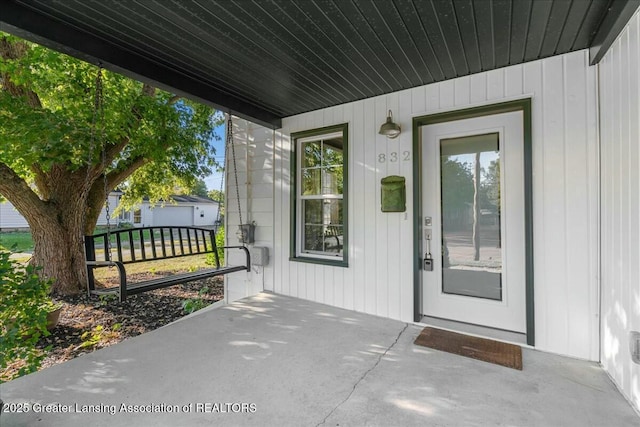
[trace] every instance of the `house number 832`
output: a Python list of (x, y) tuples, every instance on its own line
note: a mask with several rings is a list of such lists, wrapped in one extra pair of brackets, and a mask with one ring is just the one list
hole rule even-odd
[(402, 153), (394, 152), (390, 152), (387, 157), (387, 154), (383, 153), (378, 154), (378, 163), (384, 163), (388, 161), (392, 163), (396, 162), (400, 159), (403, 161), (411, 161), (411, 155), (410, 151), (403, 151)]

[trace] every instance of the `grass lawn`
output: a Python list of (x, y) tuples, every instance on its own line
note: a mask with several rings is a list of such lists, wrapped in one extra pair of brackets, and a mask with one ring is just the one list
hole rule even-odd
[[(20, 252), (25, 251), (33, 252), (33, 242), (31, 234), (29, 231), (14, 232), (0, 232), (0, 249), (10, 250), (16, 244), (16, 251)], [(105, 227), (97, 227), (95, 232), (98, 233), (106, 232)], [(144, 230), (144, 235), (147, 240), (149, 238), (149, 234), (148, 230)], [(114, 235), (110, 240), (115, 244), (116, 240)]]
[[(174, 258), (160, 261), (131, 264), (127, 266), (127, 273), (137, 273), (146, 271), (150, 273), (171, 271), (178, 272), (193, 271), (205, 267), (212, 267), (205, 264), (206, 256), (190, 256), (182, 258)], [(0, 232), (0, 249), (10, 250), (15, 246), (15, 251), (20, 252), (33, 252), (33, 241), (30, 232), (22, 231), (24, 232)], [(106, 271), (113, 269), (97, 269), (96, 274), (98, 279), (106, 279), (100, 276), (106, 275)], [(224, 235), (222, 231), (217, 237), (217, 244), (224, 244)], [(101, 260), (103, 256), (104, 249), (97, 249), (96, 253)], [(220, 250), (220, 262), (224, 266), (224, 251)], [(23, 254), (24, 257), (20, 256), (21, 261), (30, 259), (30, 254)], [(112, 249), (112, 255), (117, 256), (115, 249)], [(135, 248), (139, 246), (136, 239)], [(180, 244), (176, 241), (176, 248)], [(125, 258), (129, 255), (125, 253)]]
[(33, 251), (33, 242), (32, 237), (30, 232), (2, 232), (0, 235), (0, 249), (11, 250), (14, 245), (16, 251)]
[[(204, 268), (211, 268), (211, 266), (206, 264), (206, 256), (202, 255), (196, 255), (187, 257), (158, 260), (151, 262), (143, 262), (126, 265), (127, 276), (144, 273), (164, 273), (168, 272), (175, 273), (194, 271)], [(94, 270), (95, 277), (99, 281), (107, 282), (116, 285), (118, 278), (118, 270), (114, 267), (99, 268)]]

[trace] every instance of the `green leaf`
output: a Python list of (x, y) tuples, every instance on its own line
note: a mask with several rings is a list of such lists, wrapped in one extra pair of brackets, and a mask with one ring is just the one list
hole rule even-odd
[(152, 97), (144, 94), (142, 83), (106, 70), (102, 70), (103, 94), (103, 110), (97, 114), (99, 120), (94, 123), (94, 111), (95, 81), (98, 71), (97, 67), (63, 54), (0, 32), (0, 39), (23, 47), (23, 54), (14, 59), (2, 60), (0, 72), (6, 73), (11, 82), (33, 92), (39, 100), (42, 107), (34, 107), (27, 97), (15, 96), (0, 90), (0, 158), (27, 182), (32, 178), (31, 164), (39, 164), (46, 172), (57, 166), (69, 173), (82, 169), (88, 162), (99, 166), (101, 147), (108, 148), (128, 139), (128, 144), (107, 167), (108, 170), (125, 170), (132, 159), (142, 156), (146, 161), (144, 166), (120, 183), (133, 190), (128, 200), (140, 200), (144, 195), (156, 200), (169, 196), (176, 184), (186, 188), (195, 188), (199, 178), (209, 175), (218, 165), (210, 142), (215, 138), (214, 129), (223, 122), (223, 117), (212, 108), (184, 99), (170, 103), (173, 94), (157, 89)]

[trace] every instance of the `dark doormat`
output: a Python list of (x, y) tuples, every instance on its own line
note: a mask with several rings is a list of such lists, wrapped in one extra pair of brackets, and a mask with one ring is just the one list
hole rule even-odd
[(500, 365), (515, 369), (522, 370), (522, 352), (520, 346), (505, 343), (443, 330), (429, 327), (425, 327), (415, 341), (414, 344), (423, 346)]

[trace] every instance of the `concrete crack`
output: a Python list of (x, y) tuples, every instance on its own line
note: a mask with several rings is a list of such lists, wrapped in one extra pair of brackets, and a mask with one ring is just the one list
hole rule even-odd
[(404, 328), (400, 331), (395, 340), (378, 358), (373, 366), (363, 373), (363, 374), (356, 382), (353, 386), (352, 389), (346, 398), (335, 406), (324, 418), (321, 422), (315, 426), (318, 427), (325, 424), (326, 420), (340, 407), (348, 401), (354, 393), (356, 389), (363, 380), (378, 366), (381, 361), (387, 354), (398, 342), (400, 338), (405, 331), (409, 327), (408, 323), (405, 323)]

